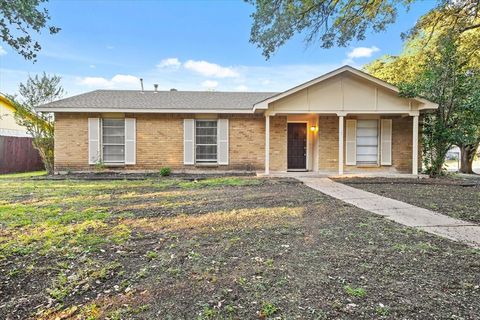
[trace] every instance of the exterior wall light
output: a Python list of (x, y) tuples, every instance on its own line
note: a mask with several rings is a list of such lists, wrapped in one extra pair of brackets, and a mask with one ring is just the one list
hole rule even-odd
[(311, 126), (310, 129), (310, 131), (315, 132), (317, 129), (317, 127), (315, 126)]

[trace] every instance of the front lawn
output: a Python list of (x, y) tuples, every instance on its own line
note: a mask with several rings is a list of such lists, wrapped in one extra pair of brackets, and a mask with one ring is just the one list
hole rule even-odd
[(343, 178), (335, 180), (344, 183), (353, 187), (412, 204), (424, 208), (442, 213), (463, 220), (479, 224), (480, 222), (480, 178), (460, 179), (455, 178), (449, 178), (427, 179), (415, 179), (403, 178), (399, 179), (385, 178)]
[(193, 181), (174, 179), (151, 179), (139, 181), (64, 181), (1, 179), (0, 187), (0, 319), (132, 319), (263, 319), (267, 318), (292, 319), (423, 319), (427, 318), (474, 319), (480, 314), (480, 251), (428, 234), (404, 227), (319, 193), (293, 180), (228, 177)]

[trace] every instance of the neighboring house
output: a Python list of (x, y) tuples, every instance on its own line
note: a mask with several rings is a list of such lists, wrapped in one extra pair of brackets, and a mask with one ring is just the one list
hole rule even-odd
[(325, 172), (352, 172), (381, 171), (417, 173), (420, 166), (418, 129), (419, 117), (424, 110), (438, 108), (436, 104), (421, 98), (400, 98), (396, 87), (349, 66), (345, 66), (281, 93), (253, 92), (132, 91), (112, 90), (97, 90), (37, 107), (39, 111), (55, 113), (55, 171), (80, 170), (92, 170), (97, 163), (121, 169), (142, 170), (156, 170), (162, 167), (169, 167), (178, 171), (203, 170), (261, 170), (266, 173), (302, 170)]
[(0, 94), (0, 136), (23, 137), (31, 137), (27, 132), (26, 128), (21, 126), (17, 124), (14, 116), (15, 112), (15, 108), (10, 100), (4, 96)]
[(0, 94), (0, 173), (24, 172), (29, 171), (40, 170), (44, 168), (41, 158), (37, 150), (33, 148), (31, 136), (27, 132), (26, 128), (17, 124), (15, 120), (15, 108), (12, 102), (7, 98)]

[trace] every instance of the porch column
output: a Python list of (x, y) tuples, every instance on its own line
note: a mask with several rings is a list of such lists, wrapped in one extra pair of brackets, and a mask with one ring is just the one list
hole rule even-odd
[(338, 115), (339, 119), (339, 130), (338, 149), (339, 147), (338, 154), (338, 173), (339, 175), (343, 175), (344, 157), (344, 115)]
[(265, 118), (265, 175), (269, 175), (269, 169), (270, 149), (270, 115), (266, 115)]
[(417, 176), (418, 172), (418, 136), (419, 116), (417, 115), (413, 115), (413, 131), (412, 138), (413, 136), (412, 147), (412, 174)]

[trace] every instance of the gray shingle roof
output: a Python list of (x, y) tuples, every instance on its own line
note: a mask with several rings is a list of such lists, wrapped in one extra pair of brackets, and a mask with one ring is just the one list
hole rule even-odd
[(109, 110), (116, 111), (129, 110), (130, 113), (136, 110), (166, 111), (177, 110), (184, 112), (190, 110), (219, 110), (227, 112), (230, 111), (245, 111), (252, 110), (254, 104), (276, 94), (273, 92), (237, 92), (193, 91), (146, 91), (142, 92), (138, 90), (97, 90), (56, 101), (37, 107), (37, 111), (65, 111), (76, 110), (80, 111)]

